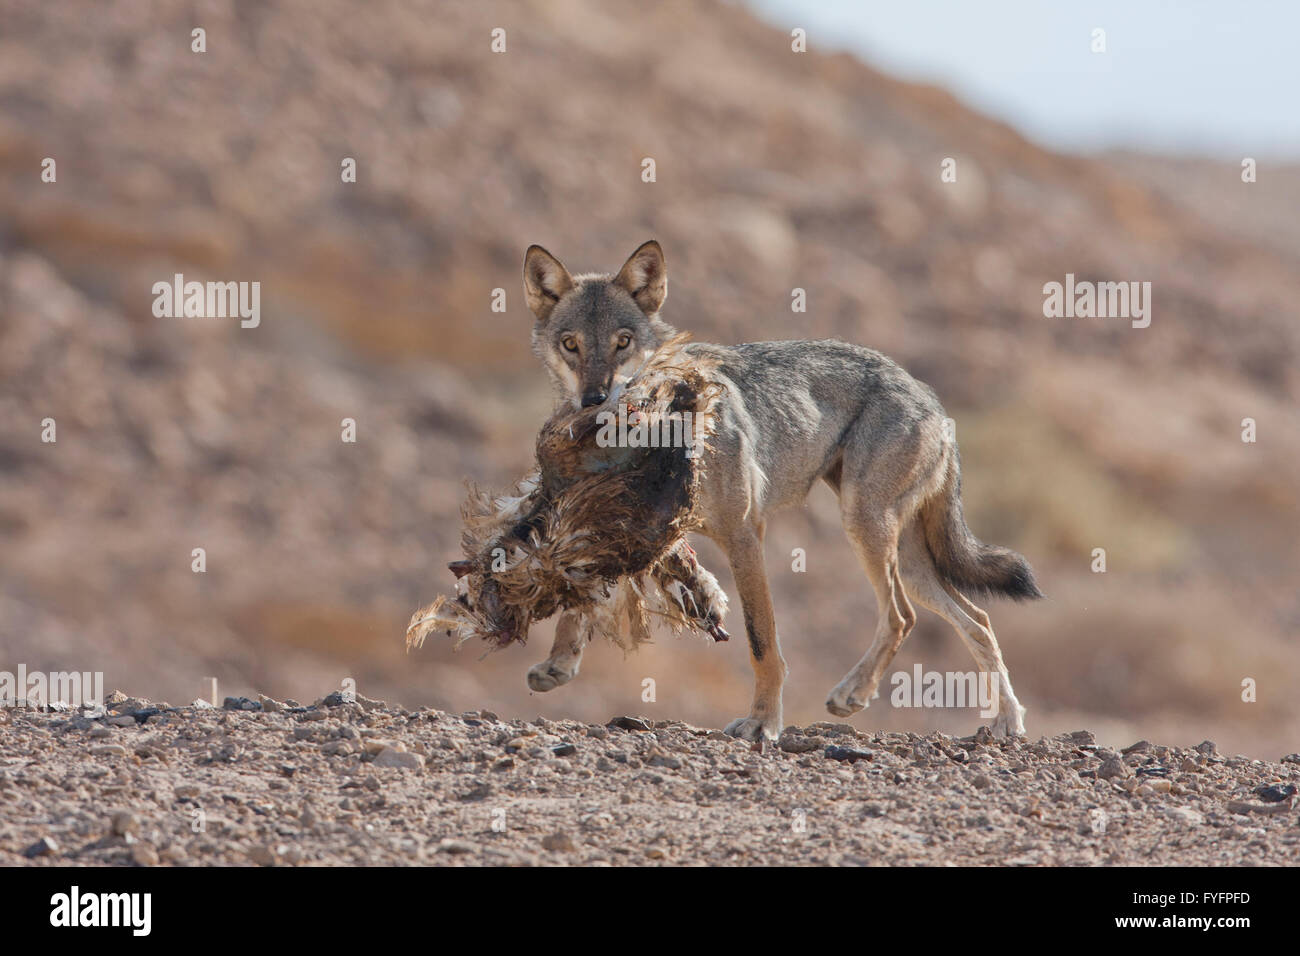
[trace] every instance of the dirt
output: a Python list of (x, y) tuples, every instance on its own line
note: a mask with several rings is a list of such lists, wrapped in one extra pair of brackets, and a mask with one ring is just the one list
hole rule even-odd
[(862, 732), (842, 723), (788, 728), (777, 745), (762, 748), (677, 721), (618, 716), (605, 725), (545, 720), (506, 720), (486, 711), (458, 715), (335, 694), (307, 706), (265, 698), (178, 707), (111, 695), (105, 713), (8, 708), (0, 714), (0, 864), (74, 865), (899, 865), (997, 864), (1002, 865), (1278, 865), (1294, 862), (1300, 842), (1295, 806), (1300, 754), (1276, 763), (1220, 755), (1211, 741), (1188, 749), (1138, 742), (1119, 753), (1099, 748), (1087, 730), (1040, 740), (994, 739), (984, 727), (970, 737)]

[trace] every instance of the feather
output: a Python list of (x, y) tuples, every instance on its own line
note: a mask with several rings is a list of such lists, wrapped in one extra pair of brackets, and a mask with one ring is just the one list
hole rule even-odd
[[(537, 439), (537, 470), (520, 481), (510, 494), (490, 495), (472, 486), (462, 508), (464, 560), (451, 564), (465, 591), (455, 600), (442, 596), (413, 615), (406, 633), (407, 648), (419, 647), (430, 633), (444, 629), (460, 643), (479, 638), (496, 647), (525, 641), (531, 624), (562, 610), (580, 613), (581, 626), (629, 651), (650, 640), (650, 623), (657, 619), (676, 632), (691, 627), (720, 641), (729, 638), (722, 626), (728, 599), (712, 574), (700, 564), (684, 536), (699, 525), (694, 506), (723, 387), (716, 379), (716, 363), (685, 351), (686, 335), (677, 335), (659, 348), (616, 396), (597, 408), (559, 410), (542, 428)], [(649, 443), (630, 440), (636, 427)]]

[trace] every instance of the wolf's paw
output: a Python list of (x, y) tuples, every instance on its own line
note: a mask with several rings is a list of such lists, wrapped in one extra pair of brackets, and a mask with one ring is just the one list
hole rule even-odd
[(780, 733), (780, 719), (768, 720), (752, 717), (734, 719), (724, 729), (724, 733), (742, 740), (757, 741), (761, 735), (770, 741), (775, 741)]
[(527, 683), (531, 690), (539, 692), (545, 692), (567, 683), (578, 675), (578, 667), (577, 663), (563, 664), (548, 659), (530, 668), (527, 674)]
[(1013, 705), (1009, 710), (1005, 708), (1000, 711), (991, 727), (993, 734), (998, 737), (1025, 737), (1024, 715), (1026, 711), (1023, 706)]
[(826, 702), (826, 708), (831, 714), (841, 717), (847, 717), (864, 709), (869, 701), (855, 697), (855, 688), (841, 684), (832, 690)]

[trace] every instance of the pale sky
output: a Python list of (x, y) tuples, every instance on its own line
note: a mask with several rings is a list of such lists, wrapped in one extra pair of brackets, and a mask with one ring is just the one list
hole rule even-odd
[[(1043, 145), (1074, 152), (1124, 147), (1219, 157), (1264, 156), (1276, 159), (1300, 158), (1300, 0), (871, 0), (747, 0), (766, 19), (788, 30), (798, 25), (808, 31), (808, 49), (848, 50), (888, 74), (944, 86), (973, 108), (1007, 122)], [(1105, 29), (1107, 53), (1094, 55), (1090, 49), (1093, 28)]]

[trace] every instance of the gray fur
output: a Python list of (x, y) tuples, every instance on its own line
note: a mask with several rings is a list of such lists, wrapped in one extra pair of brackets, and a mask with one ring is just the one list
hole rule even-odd
[[(867, 653), (831, 693), (826, 707), (842, 717), (865, 707), (916, 618), (908, 595), (950, 621), (983, 670), (998, 679), (1000, 708), (994, 730), (1023, 734), (1023, 710), (1015, 696), (986, 614), (961, 592), (1040, 597), (1028, 564), (1016, 552), (978, 542), (962, 519), (959, 465), (956, 444), (945, 436), (945, 413), (934, 392), (880, 352), (835, 340), (750, 343), (728, 346), (692, 342), (687, 350), (718, 359), (726, 388), (697, 506), (705, 534), (727, 553), (740, 594), (757, 686), (749, 715), (730, 723), (727, 732), (750, 739), (773, 738), (782, 730), (781, 689), (785, 674), (761, 547), (768, 517), (779, 508), (802, 502), (817, 481), (825, 480), (839, 496), (845, 529), (875, 591), (880, 612), (875, 637)], [(534, 245), (525, 258), (525, 287), (536, 317), (533, 347), (550, 372), (559, 400), (581, 403), (584, 395), (614, 394), (639, 363), (674, 331), (657, 315), (667, 291), (666, 268), (657, 242), (641, 246), (617, 274), (571, 277), (555, 257)], [(551, 657), (529, 673), (533, 689), (549, 689), (576, 676), (582, 648), (576, 629), (561, 623)]]

